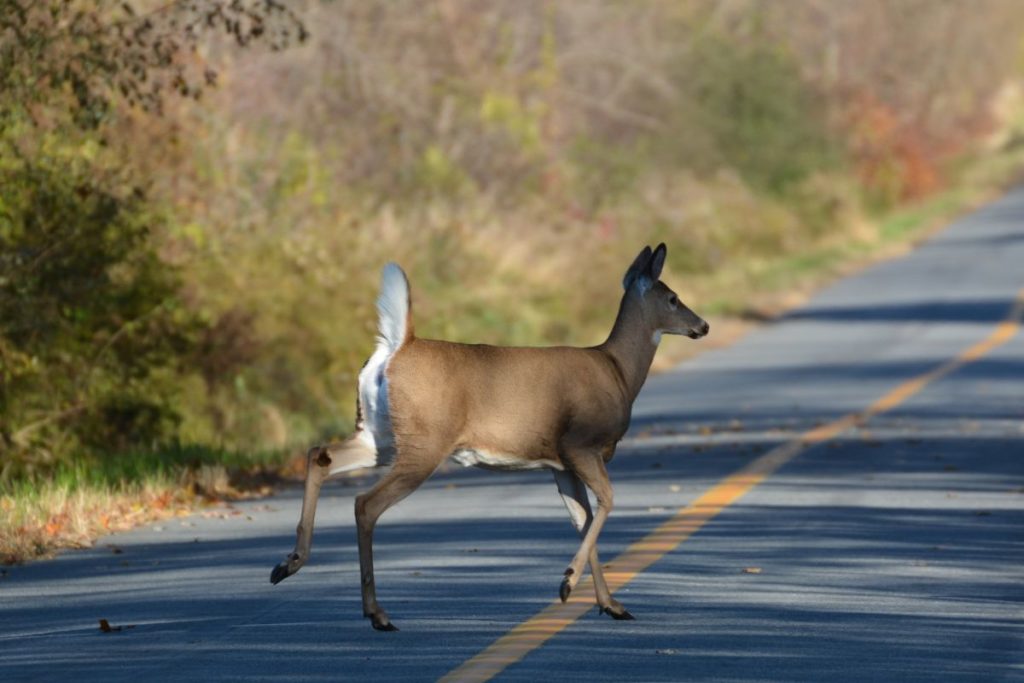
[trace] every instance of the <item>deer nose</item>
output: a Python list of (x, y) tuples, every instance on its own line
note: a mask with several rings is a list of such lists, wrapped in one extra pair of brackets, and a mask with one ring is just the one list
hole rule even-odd
[(709, 325), (707, 322), (703, 322), (699, 329), (700, 335), (703, 336), (707, 335), (709, 332)]

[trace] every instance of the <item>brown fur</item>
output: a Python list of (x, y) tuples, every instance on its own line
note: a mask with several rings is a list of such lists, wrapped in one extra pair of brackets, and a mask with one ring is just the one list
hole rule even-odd
[[(388, 410), (397, 453), (391, 470), (369, 491), (357, 497), (355, 507), (358, 535), (364, 613), (378, 630), (395, 630), (387, 615), (376, 601), (372, 545), (373, 529), (381, 513), (419, 487), (447, 457), (465, 449), (498, 456), (512, 469), (532, 464), (556, 468), (556, 483), (583, 541), (566, 571), (559, 593), (564, 601), (581, 578), (584, 565), (590, 563), (599, 607), (617, 619), (633, 618), (610, 594), (599, 564), (595, 540), (612, 507), (612, 490), (605, 467), (628, 427), (632, 405), (645, 380), (662, 332), (700, 337), (708, 332), (707, 324), (682, 304), (668, 287), (658, 280), (665, 257), (664, 244), (655, 251), (645, 247), (626, 274), (623, 299), (607, 342), (592, 348), (532, 348), (471, 345), (416, 338), (408, 315), (404, 340), (387, 364)], [(339, 464), (364, 462), (368, 452), (357, 435), (341, 445), (310, 449), (305, 496), (295, 552), (274, 569), (271, 580), (275, 583), (299, 570), (308, 558), (315, 508), (321, 484)], [(585, 489), (593, 491), (599, 507), (593, 514)]]

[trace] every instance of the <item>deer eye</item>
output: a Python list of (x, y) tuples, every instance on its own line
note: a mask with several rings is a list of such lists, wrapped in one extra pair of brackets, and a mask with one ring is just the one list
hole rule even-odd
[(678, 300), (677, 296), (673, 294), (669, 299), (669, 303), (673, 308), (678, 306)]

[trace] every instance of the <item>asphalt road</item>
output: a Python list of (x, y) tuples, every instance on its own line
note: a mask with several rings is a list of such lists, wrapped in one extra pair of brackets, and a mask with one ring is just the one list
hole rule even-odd
[[(620, 623), (591, 611), (498, 675), (497, 681), (1024, 681), (1024, 332), (933, 382), (892, 409), (799, 454), (638, 576), (616, 595), (638, 619)], [(361, 616), (351, 483), (325, 487), (310, 565), (277, 587), (268, 583), (269, 570), (291, 550), (301, 501), (299, 489), (218, 514), (176, 520), (103, 539), (91, 550), (69, 552), (51, 561), (10, 568), (0, 582), (0, 680), (436, 680), (556, 599), (562, 572), (578, 543), (549, 474), (502, 474), (456, 469), (439, 474), (383, 518), (376, 537), (378, 595), (401, 632), (376, 633)], [(707, 353), (649, 382), (635, 408), (632, 431), (610, 467), (618, 503), (601, 537), (601, 556), (607, 561), (707, 490), (760, 455), (814, 427), (865, 408), (894, 387), (955, 357), (990, 333), (1006, 315), (1024, 281), (1024, 192), (1016, 192), (960, 221), (905, 258), (886, 262), (828, 288), (804, 307), (726, 349)], [(135, 627), (106, 635), (97, 628), (98, 618)], [(672, 337), (662, 343), (695, 343)]]

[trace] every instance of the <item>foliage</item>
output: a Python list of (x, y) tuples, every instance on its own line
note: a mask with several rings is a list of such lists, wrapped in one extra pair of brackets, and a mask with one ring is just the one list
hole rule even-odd
[[(201, 36), (220, 29), (242, 46), (260, 38), (276, 49), (305, 38), (305, 30), (292, 11), (277, 2), (170, 3), (141, 16), (127, 2), (112, 10), (87, 1), (0, 2), (0, 457), (0, 480), (50, 466), (70, 454), (93, 451), (117, 452), (133, 446), (151, 447), (175, 435), (179, 419), (180, 382), (214, 353), (204, 342), (218, 329), (185, 305), (178, 270), (159, 255), (155, 236), (163, 231), (164, 213), (148, 195), (148, 181), (132, 165), (131, 152), (117, 139), (119, 118), (133, 104), (159, 112), (167, 90), (195, 98), (203, 91), (187, 53), (196, 52)], [(214, 83), (216, 73), (206, 68), (201, 75), (204, 84)]]
[(175, 371), (190, 351), (198, 321), (182, 309), (175, 295), (178, 283), (173, 271), (161, 263), (148, 241), (150, 217), (141, 195), (120, 183), (99, 180), (96, 167), (86, 159), (37, 153), (31, 160), (12, 157), (0, 169), (3, 209), (0, 227), (0, 412), (4, 415), (2, 447), (9, 456), (4, 467), (14, 467), (16, 458), (47, 462), (68, 445), (118, 449), (133, 443), (148, 443), (172, 433), (174, 416), (158, 378)]
[(689, 59), (690, 87), (699, 110), (699, 123), (710, 135), (721, 156), (720, 163), (736, 169), (752, 186), (773, 192), (782, 192), (814, 173), (833, 167), (838, 159), (838, 145), (828, 134), (823, 108), (817, 92), (800, 78), (798, 64), (778, 47), (756, 43), (736, 47), (723, 40), (707, 37), (697, 46)]
[[(623, 262), (639, 243), (663, 240), (671, 245), (670, 276), (686, 298), (734, 311), (789, 274), (885, 239), (872, 214), (958, 182), (951, 159), (977, 149), (990, 131), (1009, 127), (1017, 113), (995, 116), (989, 104), (1012, 80), (1024, 14), (1012, 0), (950, 1), (932, 9), (927, 1), (840, 3), (818, 0), (717, 2), (489, 0), (424, 3), (407, 0), (136, 2), (136, 10), (86, 0), (0, 1), (0, 100), (4, 305), (15, 314), (2, 322), (4, 456), (17, 453), (22, 471), (60, 457), (86, 462), (118, 449), (165, 452), (169, 443), (206, 444), (245, 452), (301, 445), (350, 428), (354, 379), (373, 342), (375, 284), (381, 262), (398, 259), (413, 279), (417, 330), (426, 335), (471, 341), (526, 344), (599, 342), (611, 321)], [(50, 279), (12, 275), (44, 253)], [(260, 43), (267, 53), (226, 49)], [(940, 34), (949, 50), (930, 50)]]
[(89, 0), (1, 0), (0, 7), (0, 84), (9, 108), (13, 101), (50, 106), (56, 93), (67, 93), (74, 121), (80, 127), (95, 127), (109, 114), (115, 94), (146, 109), (161, 110), (167, 90), (184, 96), (198, 98), (205, 87), (216, 83), (216, 71), (208, 67), (200, 69), (186, 56), (197, 54), (199, 41), (212, 32), (226, 32), (240, 47), (261, 40), (277, 51), (296, 41), (302, 42), (309, 36), (297, 15), (277, 0), (217, 0), (200, 3), (193, 0), (175, 0), (141, 15), (127, 1), (105, 9), (105, 3)]

